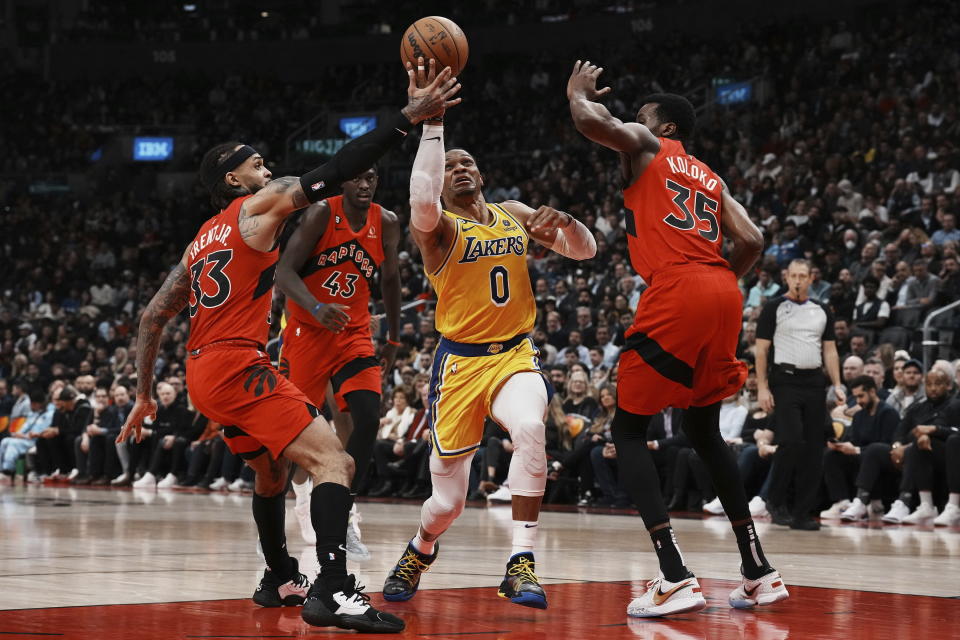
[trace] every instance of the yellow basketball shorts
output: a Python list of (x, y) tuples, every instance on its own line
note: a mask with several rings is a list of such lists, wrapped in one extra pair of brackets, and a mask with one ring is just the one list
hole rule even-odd
[[(479, 447), (483, 435), (485, 419), (490, 415), (493, 398), (507, 379), (515, 373), (530, 371), (541, 372), (539, 351), (528, 336), (523, 333), (503, 343), (472, 344), (460, 343), (441, 338), (435, 352), (429, 395), (430, 424), (434, 449), (438, 456), (451, 458), (469, 454)], [(553, 390), (548, 380), (544, 378), (550, 397)]]

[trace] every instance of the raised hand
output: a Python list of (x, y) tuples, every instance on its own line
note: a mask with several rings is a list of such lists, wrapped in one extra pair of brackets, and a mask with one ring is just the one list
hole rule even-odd
[(138, 395), (134, 406), (130, 412), (116, 440), (117, 443), (125, 442), (130, 436), (131, 432), (135, 431), (137, 443), (142, 440), (142, 427), (144, 419), (149, 417), (152, 421), (156, 419), (157, 403), (151, 397)]
[(423, 58), (419, 58), (416, 71), (410, 62), (406, 63), (408, 78), (408, 105), (401, 110), (414, 125), (429, 118), (438, 118), (442, 117), (446, 109), (461, 103), (461, 97), (454, 97), (461, 87), (448, 66), (437, 74), (435, 60), (431, 58), (429, 62), (429, 71), (425, 68)]
[(596, 84), (598, 79), (604, 68), (592, 64), (588, 61), (582, 62), (579, 59), (575, 64), (567, 85), (567, 96), (569, 101), (580, 96), (590, 101), (594, 101), (613, 90), (608, 86), (597, 91)]

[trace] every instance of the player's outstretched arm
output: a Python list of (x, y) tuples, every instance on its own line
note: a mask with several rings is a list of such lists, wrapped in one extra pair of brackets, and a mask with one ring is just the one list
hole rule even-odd
[(759, 258), (763, 249), (763, 237), (760, 231), (750, 219), (744, 207), (731, 196), (725, 186), (722, 192), (721, 224), (724, 237), (732, 240), (733, 246), (729, 259), (730, 266), (739, 279), (749, 271)]
[(595, 100), (611, 91), (609, 86), (597, 91), (596, 82), (603, 69), (592, 64), (588, 61), (582, 63), (578, 60), (568, 81), (567, 92), (572, 118), (577, 129), (587, 138), (616, 151), (633, 155), (644, 153), (656, 154), (660, 148), (659, 140), (646, 126), (635, 122), (626, 123), (615, 117), (601, 104)]
[(535, 210), (520, 201), (506, 201), (500, 204), (522, 223), (531, 237), (539, 243), (566, 257), (577, 260), (588, 260), (596, 255), (597, 247), (595, 237), (585, 226), (571, 215), (548, 206), (542, 206)]
[(159, 290), (150, 301), (142, 314), (138, 332), (136, 362), (137, 380), (137, 392), (135, 404), (121, 430), (116, 442), (122, 442), (128, 438), (132, 430), (136, 431), (137, 442), (141, 440), (141, 428), (145, 417), (156, 418), (157, 405), (152, 396), (152, 390), (156, 360), (160, 342), (164, 328), (168, 321), (186, 307), (189, 301), (190, 289), (190, 278), (186, 268), (186, 252), (183, 258), (170, 272)]
[(281, 220), (306, 205), (339, 193), (342, 182), (351, 179), (374, 164), (382, 156), (402, 141), (413, 126), (459, 103), (461, 98), (454, 97), (460, 88), (448, 66), (422, 87), (418, 87), (414, 71), (408, 63), (408, 103), (403, 109), (385, 118), (376, 129), (353, 140), (342, 147), (328, 162), (300, 177), (287, 176), (273, 180), (245, 202), (243, 206), (246, 217), (266, 214)]
[(380, 267), (381, 287), (388, 329), (387, 334), (387, 341), (381, 349), (381, 363), (384, 375), (392, 369), (396, 357), (399, 341), (401, 308), (401, 283), (399, 274), (398, 257), (399, 244), (402, 236), (402, 232), (396, 214), (387, 210), (382, 210), (384, 260)]
[(411, 234), (421, 251), (424, 267), (427, 272), (433, 272), (442, 264), (454, 240), (456, 228), (452, 220), (442, 214), (441, 196), (445, 169), (444, 131), (442, 123), (432, 122), (424, 125), (417, 153), (411, 171), (410, 184)]

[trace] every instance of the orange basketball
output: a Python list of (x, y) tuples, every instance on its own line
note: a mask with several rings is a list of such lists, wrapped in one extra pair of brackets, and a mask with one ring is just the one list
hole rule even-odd
[(410, 62), (416, 67), (418, 57), (423, 57), (425, 65), (431, 57), (436, 60), (438, 74), (444, 67), (449, 66), (454, 76), (458, 75), (464, 67), (468, 59), (469, 47), (465, 34), (452, 20), (438, 16), (431, 16), (417, 20), (405, 31), (401, 44), (401, 59), (403, 63)]

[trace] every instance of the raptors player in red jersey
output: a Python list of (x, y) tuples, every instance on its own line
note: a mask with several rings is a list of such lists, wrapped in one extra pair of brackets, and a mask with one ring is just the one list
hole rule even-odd
[[(611, 429), (620, 461), (621, 481), (638, 508), (654, 544), (662, 571), (643, 595), (630, 603), (627, 614), (638, 617), (657, 616), (702, 609), (706, 604), (696, 579), (683, 563), (659, 487), (658, 476), (648, 448), (646, 433), (651, 416), (668, 406), (687, 409), (682, 427), (708, 470), (735, 533), (741, 557), (742, 583), (728, 598), (732, 607), (745, 608), (777, 602), (789, 596), (780, 576), (766, 561), (752, 520), (736, 463), (719, 430), (720, 401), (741, 388), (747, 376), (746, 366), (734, 357), (742, 320), (742, 298), (737, 281), (756, 262), (762, 250), (762, 235), (716, 173), (684, 149), (695, 127), (695, 111), (687, 99), (675, 94), (656, 94), (646, 98), (634, 122), (621, 122), (596, 100), (611, 90), (595, 88), (602, 68), (577, 61), (568, 83), (567, 92), (574, 124), (585, 137), (620, 153), (629, 253), (634, 268), (650, 286), (641, 298), (619, 362), (618, 405)], [(733, 242), (728, 259), (722, 256), (723, 239)]]
[[(377, 169), (371, 167), (343, 184), (343, 195), (330, 197), (308, 208), (289, 240), (277, 266), (277, 285), (286, 295), (287, 322), (282, 337), (280, 369), (317, 407), (323, 404), (329, 382), (339, 411), (349, 410), (350, 419), (339, 422), (337, 429), (353, 424), (344, 446), (355, 462), (354, 492), (366, 476), (379, 424), (381, 393), (381, 364), (384, 372), (391, 370), (396, 354), (399, 333), (401, 292), (398, 268), (398, 246), (402, 235), (396, 215), (372, 201), (378, 181)], [(369, 296), (378, 271), (388, 326), (387, 343), (381, 348), (382, 363), (376, 359), (370, 328)], [(309, 538), (309, 505), (301, 502), (309, 492), (310, 481), (296, 473), (293, 484), (299, 502), (295, 508), (304, 536)], [(346, 545), (352, 559), (365, 559), (370, 554), (359, 539), (358, 517), (353, 512)]]
[[(308, 624), (395, 634), (404, 628), (403, 620), (369, 606), (369, 597), (346, 571), (345, 531), (352, 500), (349, 488), (353, 475), (353, 462), (332, 430), (303, 393), (272, 366), (263, 346), (268, 334), (275, 265), (278, 259), (277, 240), (287, 217), (296, 210), (334, 194), (342, 182), (358, 174), (399, 143), (415, 124), (459, 102), (454, 96), (460, 87), (447, 68), (427, 87), (418, 88), (410, 65), (407, 106), (384, 119), (380, 127), (346, 144), (329, 162), (300, 177), (273, 178), (259, 153), (247, 145), (232, 142), (218, 145), (204, 155), (199, 174), (218, 213), (206, 222), (142, 314), (139, 330), (137, 360), (138, 381), (137, 400), (117, 440), (125, 441), (134, 430), (139, 442), (143, 420), (156, 415), (157, 405), (152, 398), (155, 361), (165, 323), (184, 308), (189, 308), (191, 332), (188, 344), (187, 383), (194, 406), (224, 426), (226, 443), (257, 472), (252, 509), (268, 567), (253, 599), (262, 606), (303, 604), (301, 615)], [(290, 460), (308, 471), (315, 484), (310, 501), (321, 571), (311, 586), (287, 552), (284, 533), (284, 496)]]

